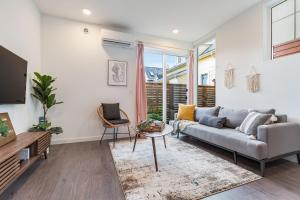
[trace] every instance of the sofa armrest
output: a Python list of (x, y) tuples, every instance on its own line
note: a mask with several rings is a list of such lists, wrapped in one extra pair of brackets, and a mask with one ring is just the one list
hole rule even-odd
[(259, 126), (258, 129), (257, 139), (263, 142), (267, 143), (268, 153), (268, 158), (272, 158), (276, 156), (283, 155), (289, 153), (295, 152), (296, 151), (300, 151), (300, 125), (297, 123), (278, 123), (276, 124)]

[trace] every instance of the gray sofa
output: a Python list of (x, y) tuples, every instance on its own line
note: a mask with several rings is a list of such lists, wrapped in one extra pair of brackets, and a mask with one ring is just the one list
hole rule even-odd
[[(185, 127), (184, 130), (178, 131), (180, 129), (177, 129), (177, 135), (182, 134), (187, 135), (205, 142), (225, 149), (229, 151), (233, 152), (234, 162), (237, 163), (237, 155), (241, 155), (260, 162), (261, 174), (264, 177), (265, 164), (270, 161), (291, 155), (296, 154), (298, 159), (298, 164), (300, 164), (300, 127), (298, 123), (287, 122), (287, 115), (276, 115), (278, 119), (277, 123), (269, 125), (263, 125), (258, 127), (256, 140), (250, 139), (247, 135), (236, 130), (235, 128), (241, 124), (248, 114), (248, 110), (238, 110), (216, 107), (214, 108), (196, 108), (195, 115), (195, 121), (199, 121), (200, 116), (207, 115), (226, 117), (225, 128), (220, 129), (199, 124), (192, 124)], [(259, 112), (271, 114), (275, 114), (275, 110), (273, 109), (268, 110), (258, 111)]]

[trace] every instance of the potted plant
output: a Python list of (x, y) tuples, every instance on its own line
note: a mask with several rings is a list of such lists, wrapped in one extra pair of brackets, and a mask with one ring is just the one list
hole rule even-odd
[(53, 83), (55, 82), (55, 78), (49, 75), (43, 75), (37, 72), (34, 73), (35, 77), (36, 78), (32, 79), (33, 83), (34, 83), (32, 96), (38, 100), (42, 105), (43, 112), (43, 116), (39, 118), (39, 124), (35, 125), (32, 125), (34, 126), (28, 130), (32, 132), (44, 131), (48, 131), (52, 134), (59, 134), (63, 132), (62, 128), (60, 127), (51, 127), (51, 123), (47, 121), (47, 114), (49, 110), (49, 109), (58, 104), (62, 104), (64, 102), (58, 101), (56, 100), (56, 96), (54, 92), (57, 89), (53, 87)]

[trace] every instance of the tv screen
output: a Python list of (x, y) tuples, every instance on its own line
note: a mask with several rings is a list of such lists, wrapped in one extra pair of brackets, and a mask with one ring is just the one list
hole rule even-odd
[(13, 53), (1, 46), (0, 47), (0, 104), (25, 104), (26, 90), (27, 65), (27, 61)]

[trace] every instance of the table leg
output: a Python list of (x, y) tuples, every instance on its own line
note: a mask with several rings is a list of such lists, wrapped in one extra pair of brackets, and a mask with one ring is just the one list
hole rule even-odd
[(166, 144), (166, 140), (165, 136), (163, 136), (164, 144), (165, 148), (167, 148)]
[(138, 134), (139, 133), (136, 133), (134, 142), (133, 151), (132, 152), (136, 151), (135, 150), (137, 140)]
[(157, 162), (156, 149), (155, 142), (155, 138), (152, 138), (153, 153), (154, 154), (155, 166), (157, 172), (158, 170), (158, 166)]

